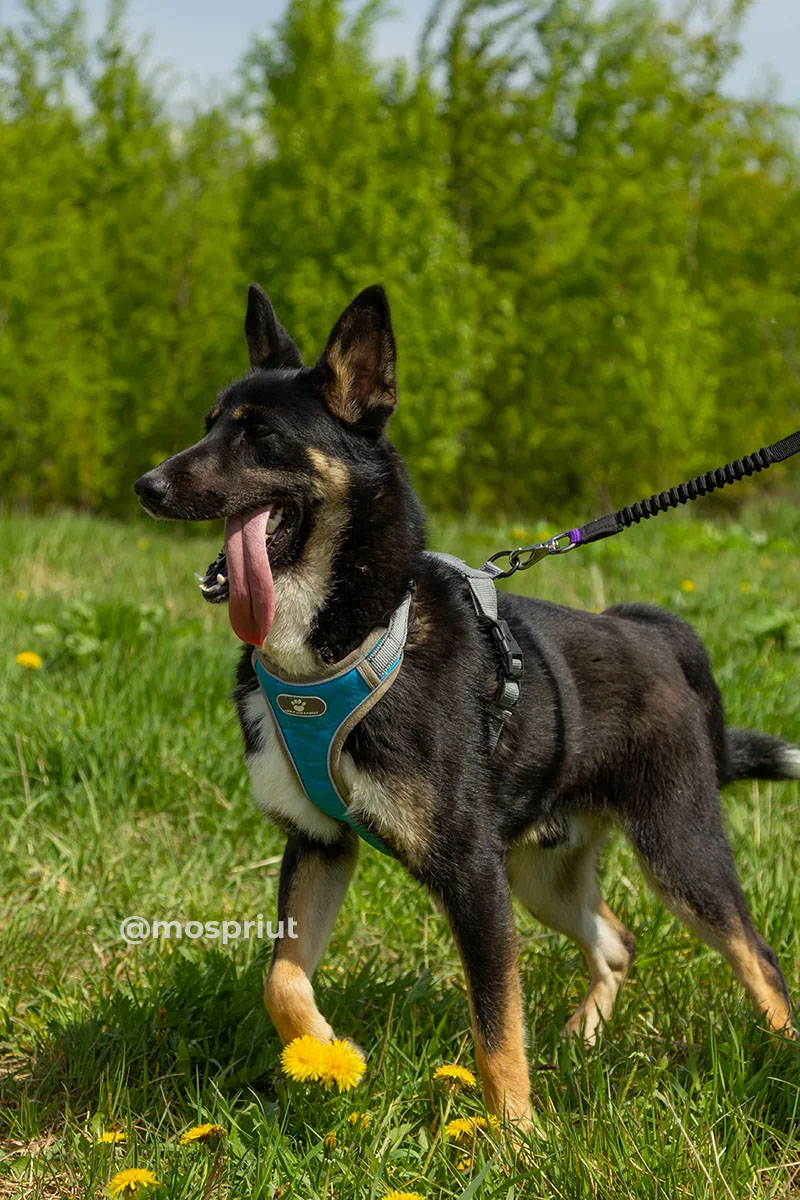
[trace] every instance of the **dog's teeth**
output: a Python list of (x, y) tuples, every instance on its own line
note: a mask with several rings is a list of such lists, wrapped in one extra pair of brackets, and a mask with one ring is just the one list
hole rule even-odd
[(226, 582), (225, 576), (218, 572), (217, 577), (217, 583), (222, 584)]

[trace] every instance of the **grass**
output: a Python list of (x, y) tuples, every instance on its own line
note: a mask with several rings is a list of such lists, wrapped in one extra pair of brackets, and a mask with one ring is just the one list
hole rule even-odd
[[(274, 916), (281, 837), (263, 821), (251, 799), (229, 695), (238, 650), (223, 610), (202, 605), (191, 576), (216, 554), (220, 532), (57, 516), (0, 521), (0, 621), (5, 631), (0, 689), (0, 845), (2, 956), (0, 985), (0, 1197), (97, 1197), (121, 1165), (152, 1168), (161, 1183), (148, 1197), (378, 1197), (391, 1188), (453, 1198), (787, 1197), (800, 1195), (800, 1050), (767, 1034), (723, 963), (673, 921), (646, 891), (627, 846), (613, 842), (603, 870), (606, 898), (639, 937), (639, 956), (613, 1019), (595, 1051), (559, 1041), (558, 1030), (582, 994), (587, 979), (576, 947), (518, 914), (537, 1127), (526, 1160), (486, 1137), (468, 1154), (444, 1143), (439, 1132), (444, 1101), (432, 1087), (431, 1073), (443, 1060), (475, 1065), (459, 962), (441, 917), (396, 864), (366, 849), (316, 981), (321, 1007), (342, 1035), (353, 1035), (369, 1054), (366, 1079), (351, 1095), (317, 1094), (286, 1082), (278, 1070), (279, 1045), (260, 1001), (269, 944), (255, 939), (228, 944), (184, 939), (125, 946), (118, 931), (124, 915), (207, 920)], [(800, 739), (800, 563), (796, 550), (796, 510), (787, 504), (718, 523), (677, 515), (518, 576), (520, 589), (590, 609), (632, 598), (662, 603), (693, 621), (709, 645), (731, 721)], [(758, 925), (779, 953), (795, 998), (800, 996), (800, 786), (741, 784), (727, 793), (726, 806), (737, 863)], [(438, 526), (431, 541), (476, 563), (513, 539), (508, 528)], [(178, 1145), (181, 1131), (207, 1120), (229, 1131), (222, 1152)], [(97, 1133), (116, 1126), (128, 1134), (125, 1148), (96, 1146)], [(456, 1096), (448, 1116), (482, 1112), (477, 1095)], [(43, 669), (25, 671), (13, 661), (23, 649), (41, 654)], [(372, 1114), (366, 1131), (346, 1120), (354, 1109)], [(326, 1156), (322, 1137), (333, 1129), (339, 1145)]]

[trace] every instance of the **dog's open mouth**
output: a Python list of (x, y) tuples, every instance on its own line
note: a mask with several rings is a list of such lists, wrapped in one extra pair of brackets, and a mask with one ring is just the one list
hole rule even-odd
[(287, 507), (273, 503), (253, 511), (227, 518), (225, 524), (225, 545), (203, 576), (197, 575), (203, 597), (212, 604), (229, 600), (231, 624), (240, 639), (252, 645), (262, 646), (274, 618), (274, 592), (272, 566), (281, 556), (297, 528), (298, 516)]

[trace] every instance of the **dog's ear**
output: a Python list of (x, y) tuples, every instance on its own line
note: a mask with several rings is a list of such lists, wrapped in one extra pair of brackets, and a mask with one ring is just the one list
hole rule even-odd
[(344, 421), (377, 431), (382, 429), (397, 404), (396, 377), (396, 351), (387, 296), (382, 286), (373, 285), (360, 293), (340, 316), (316, 365), (318, 383), (331, 410)]
[(278, 321), (268, 296), (258, 284), (251, 284), (249, 288), (245, 328), (251, 368), (260, 369), (302, 368), (304, 364), (298, 349)]

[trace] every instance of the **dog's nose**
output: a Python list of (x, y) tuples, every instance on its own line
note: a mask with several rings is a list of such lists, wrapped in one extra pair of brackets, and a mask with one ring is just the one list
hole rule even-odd
[(160, 505), (169, 489), (169, 483), (164, 475), (155, 470), (147, 473), (138, 479), (134, 485), (134, 490), (145, 505), (156, 508)]

